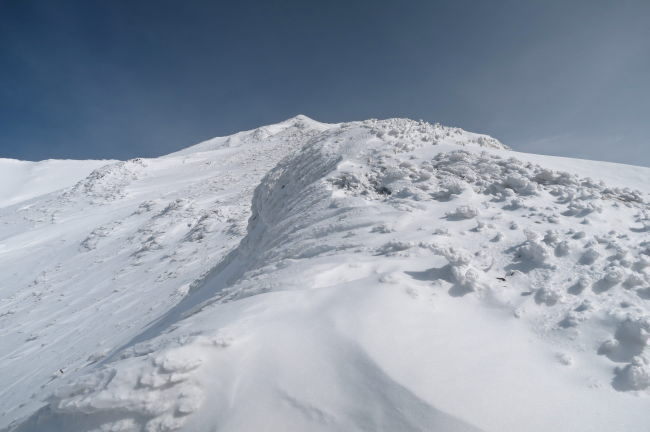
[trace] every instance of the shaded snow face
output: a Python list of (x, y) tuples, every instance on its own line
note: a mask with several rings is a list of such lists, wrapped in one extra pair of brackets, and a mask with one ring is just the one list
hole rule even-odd
[[(26, 420), (13, 423), (18, 431), (81, 431), (310, 430), (434, 430), (455, 431), (641, 430), (650, 420), (644, 396), (649, 394), (649, 332), (650, 248), (647, 180), (637, 181), (639, 173), (615, 186), (554, 168), (554, 157), (514, 155), (496, 140), (457, 129), (402, 119), (324, 125), (300, 116), (283, 123), (213, 140), (163, 158), (122, 162), (99, 169), (67, 191), (48, 196), (33, 207), (6, 211), (8, 247), (45, 241), (61, 245), (56, 266), (46, 268), (25, 290), (25, 281), (15, 276), (5, 323), (29, 338), (2, 345), (5, 365), (35, 372), (16, 395), (2, 393), (8, 413), (30, 414), (40, 407), (39, 397), (27, 397), (41, 385), (48, 403)], [(75, 327), (85, 331), (57, 340), (58, 355), (48, 354), (48, 340)], [(43, 319), (27, 325), (29, 310), (34, 310)], [(39, 262), (55, 262), (51, 255), (35, 255)], [(575, 163), (584, 172), (594, 165)], [(111, 326), (93, 325), (99, 317)], [(72, 297), (54, 304), (59, 294)], [(97, 277), (80, 276), (82, 268)]]

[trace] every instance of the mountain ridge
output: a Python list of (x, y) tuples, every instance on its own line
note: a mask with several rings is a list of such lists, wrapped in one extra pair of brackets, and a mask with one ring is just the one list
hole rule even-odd
[(650, 170), (636, 169), (629, 175), (594, 170), (611, 165), (571, 161), (574, 169), (626, 183), (614, 186), (554, 168), (560, 159), (512, 152), (496, 141), (454, 128), (402, 119), (376, 120), (326, 125), (304, 117), (208, 141), (161, 158), (124, 161), (100, 168), (66, 190), (40, 197), (25, 208), (0, 208), (3, 267), (38, 268), (38, 262), (50, 262), (32, 282), (23, 274), (4, 275), (0, 318), (5, 320), (0, 366), (24, 374), (22, 383), (8, 379), (2, 394), (2, 418), (9, 430), (86, 431), (256, 430), (264, 425), (279, 430), (426, 430), (436, 426), (443, 430), (546, 430), (563, 426), (578, 431), (619, 424), (632, 431), (648, 420), (643, 407), (650, 381), (647, 363), (648, 317), (648, 191), (643, 189)]

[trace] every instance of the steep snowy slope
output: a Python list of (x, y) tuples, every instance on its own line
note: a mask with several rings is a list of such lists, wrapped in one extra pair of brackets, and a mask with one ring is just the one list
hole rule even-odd
[(301, 116), (286, 122), (206, 142), (162, 158), (119, 162), (99, 169), (69, 189), (0, 210), (0, 264), (3, 270), (0, 310), (1, 425), (17, 431), (242, 431), (255, 430), (640, 431), (649, 425), (650, 245), (649, 169), (515, 153), (493, 139), (452, 128), (400, 119), (325, 125)]
[(237, 244), (245, 232), (253, 189), (264, 175), (280, 159), (319, 130), (304, 125), (307, 120), (298, 119), (274, 127), (275, 136), (260, 141), (256, 136), (266, 128), (239, 135), (242, 146), (231, 146), (229, 138), (215, 140), (206, 151), (146, 160), (140, 159), (113, 163), (100, 167), (71, 187), (28, 202), (0, 209), (0, 296), (0, 377), (0, 418), (4, 424), (26, 414), (41, 404), (41, 397), (78, 369), (94, 363), (106, 353), (139, 332), (147, 324), (182, 298), (194, 280), (215, 265), (226, 252)]

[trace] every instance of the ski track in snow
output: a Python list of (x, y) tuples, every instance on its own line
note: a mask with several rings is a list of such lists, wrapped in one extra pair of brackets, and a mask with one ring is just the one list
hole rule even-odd
[(35, 191), (20, 199), (9, 197), (0, 213), (0, 426), (12, 431), (340, 430), (539, 431), (640, 431), (649, 424), (650, 364), (650, 210), (648, 191), (650, 169), (513, 152), (491, 137), (405, 119), (376, 120), (328, 125), (300, 116), (285, 122), (208, 141), (161, 158), (96, 164), (85, 178), (70, 176), (67, 188)]

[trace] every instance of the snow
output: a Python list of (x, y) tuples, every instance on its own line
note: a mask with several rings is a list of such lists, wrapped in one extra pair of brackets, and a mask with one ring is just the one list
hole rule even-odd
[(60, 181), (48, 191), (33, 187), (2, 189), (8, 204), (31, 198), (30, 202), (0, 207), (0, 430), (74, 432), (74, 431), (419, 430), (457, 431), (644, 430), (649, 421), (650, 365), (650, 209), (648, 191), (650, 168), (516, 153), (491, 137), (402, 118), (325, 125), (300, 115), (284, 122), (211, 140), (164, 157), (108, 163), (79, 162), (79, 171), (45, 171), (27, 175), (24, 185)]
[(70, 186), (85, 177), (93, 170), (110, 162), (103, 160), (92, 161), (60, 160), (48, 160), (37, 162), (31, 162), (0, 158), (0, 207), (4, 207), (24, 201)]

